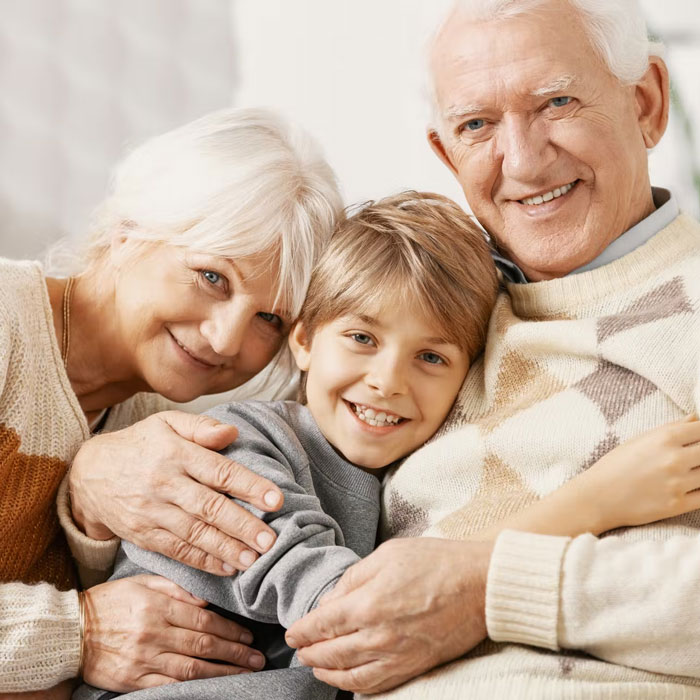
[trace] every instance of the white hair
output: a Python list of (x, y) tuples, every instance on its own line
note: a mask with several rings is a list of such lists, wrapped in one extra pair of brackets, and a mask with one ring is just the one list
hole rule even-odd
[[(316, 260), (329, 239), (343, 206), (334, 173), (309, 135), (269, 109), (225, 109), (210, 114), (150, 140), (133, 150), (114, 170), (108, 195), (95, 211), (88, 235), (78, 241), (65, 238), (47, 252), (45, 268), (48, 274), (78, 275), (104, 256), (115, 233), (140, 241), (162, 242), (210, 254), (237, 259), (265, 253), (277, 267), (276, 304), (282, 304), (294, 318), (299, 314)], [(287, 385), (294, 365), (286, 342), (267, 370), (246, 385), (241, 397), (267, 390), (272, 396)]]
[[(664, 48), (661, 42), (650, 40), (645, 19), (638, 0), (564, 0), (578, 12), (592, 46), (614, 76), (624, 85), (635, 85), (647, 70), (650, 56), (663, 56)], [(504, 19), (534, 12), (542, 5), (549, 4), (552, 0), (455, 0), (449, 15), (442, 23), (429, 44), (431, 52), (441, 30), (456, 10), (475, 22)], [(434, 107), (436, 99), (432, 77), (429, 73), (429, 87)]]
[(277, 301), (282, 302), (294, 317), (300, 310), (314, 264), (331, 233), (343, 205), (334, 174), (310, 136), (268, 109), (225, 109), (210, 114), (150, 140), (133, 150), (114, 170), (108, 195), (94, 213), (89, 235), (76, 243), (58, 245), (47, 257), (47, 271), (78, 274), (107, 250), (114, 233), (142, 241), (162, 242), (232, 259), (265, 253), (279, 261)]

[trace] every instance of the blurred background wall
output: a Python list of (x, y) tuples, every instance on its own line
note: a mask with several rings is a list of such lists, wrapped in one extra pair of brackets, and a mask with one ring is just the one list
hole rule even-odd
[[(111, 166), (130, 145), (217, 108), (233, 104), (275, 106), (306, 126), (321, 142), (340, 178), (347, 203), (378, 197), (406, 187), (440, 191), (464, 203), (462, 192), (430, 151), (423, 137), (427, 114), (422, 88), (425, 39), (451, 0), (0, 0), (0, 256), (35, 257), (59, 235), (82, 233), (88, 224), (89, 214), (105, 192)], [(673, 188), (684, 209), (700, 216), (700, 4), (695, 0), (642, 0), (653, 31), (666, 41), (675, 94), (670, 130), (651, 158), (652, 182)]]

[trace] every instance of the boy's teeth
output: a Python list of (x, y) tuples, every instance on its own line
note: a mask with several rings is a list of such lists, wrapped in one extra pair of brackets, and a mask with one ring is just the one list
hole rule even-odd
[(557, 198), (568, 192), (572, 189), (576, 182), (575, 181), (560, 188), (556, 188), (553, 190), (544, 194), (520, 200), (521, 203), (528, 205), (538, 205), (550, 201), (555, 198)]
[(352, 404), (353, 410), (360, 419), (372, 426), (379, 426), (396, 425), (401, 419), (399, 416), (387, 413), (383, 411), (377, 412), (375, 410), (359, 404)]

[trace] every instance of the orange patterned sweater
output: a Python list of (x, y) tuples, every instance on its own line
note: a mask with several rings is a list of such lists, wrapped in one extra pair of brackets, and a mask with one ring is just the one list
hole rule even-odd
[[(98, 560), (109, 560), (116, 543), (92, 543), (70, 523), (64, 493), (61, 520), (70, 536), (70, 548), (60, 524), (56, 506), (57, 492), (68, 467), (82, 442), (89, 437), (89, 428), (63, 366), (54, 329), (52, 313), (41, 267), (37, 262), (18, 262), (0, 258), (0, 693), (45, 689), (77, 674), (79, 651), (78, 604), (75, 589), (78, 582), (71, 549), (83, 566), (95, 568)], [(112, 409), (104, 430), (116, 430), (166, 406), (161, 396), (140, 394)]]

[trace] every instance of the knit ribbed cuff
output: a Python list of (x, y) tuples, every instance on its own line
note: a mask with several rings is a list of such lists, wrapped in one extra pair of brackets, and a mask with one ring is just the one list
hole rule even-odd
[(541, 535), (506, 530), (496, 540), (489, 567), (486, 594), (486, 620), (489, 637), (495, 641), (519, 643), (557, 650), (557, 630), (562, 560), (570, 538)]
[(68, 485), (68, 474), (66, 474), (59, 488), (56, 501), (59, 521), (66, 535), (70, 550), (74, 558), (82, 568), (94, 571), (106, 571), (111, 570), (120, 542), (119, 537), (113, 537), (108, 540), (96, 540), (89, 537), (79, 530), (72, 518)]
[(50, 584), (28, 585), (18, 583), (0, 584), (0, 696), (5, 697), (3, 692), (19, 692), (49, 688), (64, 680), (75, 677), (78, 672), (80, 649), (79, 614), (78, 596), (76, 591), (59, 592)]

